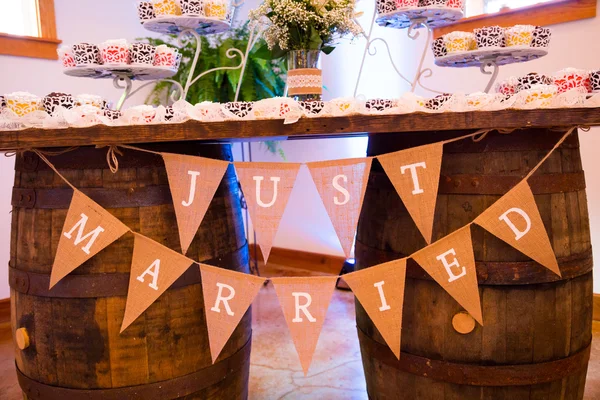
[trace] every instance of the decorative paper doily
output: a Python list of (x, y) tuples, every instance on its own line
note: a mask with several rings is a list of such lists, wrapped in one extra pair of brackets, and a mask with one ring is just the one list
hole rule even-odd
[(86, 65), (66, 68), (62, 71), (67, 75), (76, 77), (103, 78), (113, 78), (116, 76), (126, 76), (133, 80), (156, 80), (168, 78), (175, 75), (178, 71), (169, 67), (145, 65), (128, 65), (118, 66), (96, 65)]
[(225, 20), (207, 17), (175, 16), (165, 16), (142, 22), (144, 28), (151, 31), (168, 34), (177, 34), (186, 29), (192, 29), (201, 35), (219, 33), (230, 29), (231, 23)]
[(486, 62), (491, 60), (495, 61), (497, 65), (502, 65), (514, 63), (530, 61), (544, 56), (548, 54), (547, 48), (534, 48), (527, 46), (515, 46), (513, 47), (504, 47), (488, 48), (462, 52), (458, 52), (435, 58), (435, 65), (445, 67), (467, 67), (480, 66)]
[(463, 18), (464, 14), (463, 10), (459, 8), (443, 6), (429, 6), (427, 7), (401, 7), (390, 13), (381, 14), (377, 17), (376, 22), (379, 26), (401, 29), (409, 28), (414, 21), (421, 19), (425, 21), (432, 28), (444, 26)]

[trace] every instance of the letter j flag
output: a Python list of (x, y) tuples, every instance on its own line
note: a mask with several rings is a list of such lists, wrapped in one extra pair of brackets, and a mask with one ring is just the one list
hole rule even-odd
[(266, 279), (252, 275), (200, 264), (204, 303), (212, 362), (216, 361), (219, 355), (266, 280)]

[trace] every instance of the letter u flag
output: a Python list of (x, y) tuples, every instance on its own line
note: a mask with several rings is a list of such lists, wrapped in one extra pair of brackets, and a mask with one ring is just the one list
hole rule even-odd
[(275, 278), (271, 279), (281, 306), (288, 327), (302, 366), (306, 376), (313, 357), (331, 298), (338, 278), (337, 276), (320, 276), (318, 277), (303, 277)]
[(358, 221), (362, 206), (372, 161), (369, 157), (357, 159), (340, 160), (310, 163), (307, 164), (318, 191), (340, 241), (345, 257), (350, 258)]
[(214, 363), (242, 318), (255, 298), (266, 279), (252, 275), (209, 266), (204, 264), (200, 264), (205, 311), (212, 362)]
[(50, 288), (71, 272), (129, 231), (129, 228), (103, 208), (79, 191), (75, 189), (60, 237), (56, 254), (51, 273)]
[(205, 215), (219, 185), (230, 163), (224, 161), (192, 156), (165, 153), (161, 153), (164, 160), (173, 201), (179, 232), (182, 253), (186, 254), (193, 239)]
[(561, 275), (556, 258), (538, 209), (533, 194), (527, 181), (523, 181), (511, 190), (475, 219), (475, 223), (532, 259), (560, 276)]
[(301, 164), (288, 163), (235, 162), (234, 163), (251, 219), (265, 263), (267, 262), (279, 225), (297, 177)]

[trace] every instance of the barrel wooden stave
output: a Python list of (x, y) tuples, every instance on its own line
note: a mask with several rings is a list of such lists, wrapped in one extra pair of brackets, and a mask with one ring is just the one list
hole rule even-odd
[[(80, 299), (37, 297), (11, 290), (14, 310), (13, 328), (26, 327), (31, 337), (31, 346), (24, 351), (16, 350), (16, 365), (22, 373), (35, 380), (53, 386), (86, 389), (117, 388), (170, 380), (211, 366), (201, 285), (197, 283), (167, 291), (123, 333), (119, 334), (126, 301), (125, 296)], [(247, 254), (243, 225), (234, 170), (230, 167), (187, 254), (192, 259), (205, 260), (237, 251), (247, 256), (237, 257), (234, 265), (221, 266), (248, 273)], [(49, 274), (68, 209), (47, 209), (14, 207), (11, 239), (11, 263), (18, 269), (39, 273)], [(65, 166), (60, 172), (79, 189), (94, 187), (113, 189), (127, 189), (134, 195), (137, 188), (168, 184), (162, 160), (158, 155), (136, 167), (126, 165), (145, 153), (126, 150), (121, 167), (115, 175), (105, 167), (80, 170), (59, 159), (69, 157), (69, 153), (49, 159)], [(108, 208), (110, 212), (131, 228), (175, 250), (180, 251), (175, 215), (171, 202), (156, 201), (158, 204), (126, 208)], [(82, 275), (105, 273), (128, 273), (130, 269), (134, 236), (128, 233), (72, 273)], [(246, 398), (249, 365), (240, 365), (227, 379), (184, 398)], [(16, 171), (15, 187), (38, 189), (62, 188), (66, 185), (54, 172), (38, 165), (38, 171)], [(250, 341), (250, 310), (244, 317), (216, 362), (229, 358)], [(231, 149), (219, 146), (196, 145), (166, 146), (176, 152), (231, 160)], [(98, 156), (93, 150), (83, 149), (93, 158)], [(96, 150), (105, 158), (106, 149)]]
[[(402, 352), (437, 360), (444, 360), (462, 364), (497, 365), (530, 364), (562, 359), (586, 348), (591, 340), (592, 300), (592, 273), (582, 267), (580, 274), (572, 279), (529, 285), (515, 285), (508, 281), (501, 285), (480, 285), (484, 323), (468, 335), (461, 335), (452, 329), (451, 318), (463, 309), (434, 280), (407, 278), (403, 317)], [(587, 367), (561, 380), (530, 386), (507, 386), (503, 387), (458, 385), (404, 372), (375, 358), (361, 346), (369, 396), (373, 399), (399, 398), (414, 399), (527, 399), (550, 398), (582, 399)], [(378, 165), (374, 163), (373, 174), (368, 186), (357, 235), (357, 266), (363, 268), (411, 254), (426, 245), (398, 196)], [(523, 176), (540, 161), (563, 133), (534, 130), (513, 135), (532, 135), (524, 141), (521, 137), (511, 144), (510, 136), (491, 135), (479, 144), (461, 141), (445, 146), (442, 167), (442, 179), (462, 174), (476, 174), (500, 176)], [(534, 195), (560, 265), (561, 257), (589, 257), (591, 249), (585, 189)], [(439, 191), (434, 227), (434, 241), (466, 225), (498, 199), (500, 195), (461, 194), (459, 189), (449, 195)], [(480, 261), (529, 261), (527, 257), (474, 224), (472, 231), (475, 260)], [(401, 134), (396, 138), (375, 136), (370, 138), (369, 156), (442, 140), (453, 134)], [(547, 161), (536, 174), (565, 173), (582, 171), (576, 134), (572, 136)], [(360, 330), (380, 343), (385, 343), (357, 301), (357, 325)], [(544, 267), (536, 265), (530, 267), (537, 277), (543, 277)]]

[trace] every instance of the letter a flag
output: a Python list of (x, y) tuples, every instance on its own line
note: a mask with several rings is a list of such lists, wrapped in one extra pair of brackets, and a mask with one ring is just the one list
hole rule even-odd
[(184, 155), (161, 153), (164, 160), (173, 201), (179, 232), (182, 253), (186, 254), (191, 243), (202, 221), (229, 164), (225, 161)]
[(443, 143), (437, 143), (429, 145), (422, 146), (383, 155), (377, 157), (402, 200), (405, 206), (427, 243), (431, 244), (434, 217), (438, 191), (443, 150)]
[(205, 310), (211, 354), (213, 363), (217, 360), (218, 356), (256, 296), (266, 279), (251, 275), (200, 264)]
[(470, 224), (415, 253), (411, 257), (477, 321), (483, 326), (481, 306), (470, 229)]
[(402, 316), (406, 271), (406, 259), (400, 259), (345, 275), (342, 277), (348, 285), (373, 322), (396, 357), (400, 358)]
[(251, 219), (257, 235), (257, 240), (262, 252), (265, 264), (267, 262), (273, 243), (276, 234), (290, 195), (295, 183), (301, 164), (289, 163), (235, 162), (234, 163)]
[(71, 272), (129, 231), (128, 227), (106, 210), (79, 191), (75, 189), (60, 237), (56, 254), (51, 273), (50, 288)]
[(337, 280), (338, 276), (324, 276), (320, 277), (305, 277), (271, 278), (292, 338), (298, 354), (305, 376), (306, 376), (314, 354), (327, 311)]
[(358, 220), (362, 206), (372, 161), (371, 157), (358, 159), (339, 160), (311, 163), (307, 164), (320, 196), (337, 234), (346, 257), (350, 257)]
[(142, 235), (134, 233), (134, 245), (128, 292), (124, 317), (121, 328), (121, 333), (132, 323), (186, 271), (194, 261)]
[(558, 275), (561, 275), (557, 261), (534, 198), (533, 194), (527, 181), (523, 181), (502, 197), (475, 219), (475, 223), (505, 242)]

